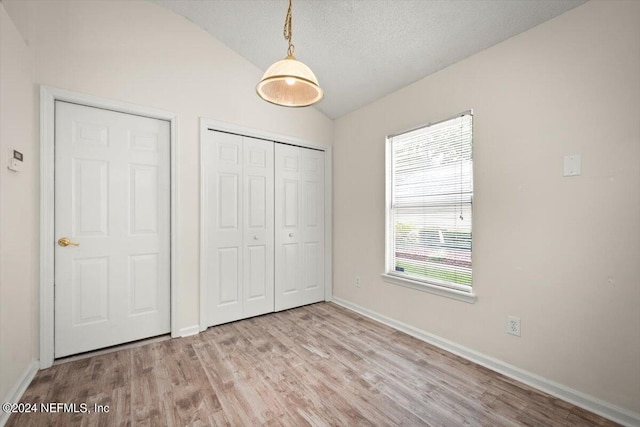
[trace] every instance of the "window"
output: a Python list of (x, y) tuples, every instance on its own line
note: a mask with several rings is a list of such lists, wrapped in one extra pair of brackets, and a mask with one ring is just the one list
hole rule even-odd
[(392, 282), (447, 295), (456, 295), (464, 300), (474, 300), (472, 291), (472, 219), (473, 185), (472, 152), (472, 112), (466, 112), (454, 118), (395, 135), (387, 137), (387, 231), (386, 252), (387, 257), (385, 278)]

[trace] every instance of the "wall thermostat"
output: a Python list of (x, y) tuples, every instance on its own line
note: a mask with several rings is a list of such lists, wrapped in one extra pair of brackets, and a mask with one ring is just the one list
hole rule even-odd
[(8, 169), (13, 171), (16, 172), (20, 172), (21, 170), (23, 159), (23, 154), (19, 152), (16, 150), (12, 150), (13, 152), (11, 157), (9, 161)]

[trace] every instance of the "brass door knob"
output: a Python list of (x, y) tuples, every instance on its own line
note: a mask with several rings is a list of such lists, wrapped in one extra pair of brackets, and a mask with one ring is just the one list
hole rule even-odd
[(79, 246), (79, 243), (75, 242), (72, 242), (69, 238), (65, 237), (58, 239), (58, 245), (62, 247), (71, 246)]

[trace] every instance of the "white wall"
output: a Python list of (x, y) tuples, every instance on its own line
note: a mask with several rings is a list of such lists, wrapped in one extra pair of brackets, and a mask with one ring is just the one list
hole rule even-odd
[(315, 109), (286, 109), (269, 104), (259, 99), (254, 89), (263, 72), (187, 20), (164, 8), (147, 1), (97, 1), (3, 0), (10, 14), (15, 15), (33, 51), (35, 63), (35, 83), (171, 111), (179, 115), (180, 165), (179, 282), (179, 327), (184, 328), (199, 324), (199, 250), (199, 116), (299, 138), (315, 143), (331, 145), (333, 136), (333, 122)]
[[(640, 409), (640, 1), (592, 1), (392, 94), (336, 121), (334, 149), (334, 295), (343, 299), (639, 414)], [(385, 136), (432, 121), (443, 119), (468, 109), (474, 109), (474, 287), (479, 301), (469, 304), (383, 282), (380, 276), (384, 268)], [(563, 155), (582, 154), (582, 176), (562, 178)], [(506, 335), (506, 316), (515, 315), (522, 318), (522, 338)], [(361, 276), (362, 288), (353, 286), (355, 275)]]
[[(35, 130), (35, 91), (33, 83), (33, 66), (30, 50), (0, 3), (0, 398), (7, 399), (8, 394), (26, 372), (33, 360), (37, 358), (37, 340), (36, 329), (37, 319), (38, 247), (38, 232), (39, 206), (38, 202), (39, 156), (34, 136)], [(19, 173), (10, 172), (6, 167), (14, 148), (24, 155), (23, 171)]]

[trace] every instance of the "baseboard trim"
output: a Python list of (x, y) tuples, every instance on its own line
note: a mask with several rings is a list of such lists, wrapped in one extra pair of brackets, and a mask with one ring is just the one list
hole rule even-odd
[[(39, 369), (39, 365), (38, 361), (32, 361), (27, 367), (17, 382), (4, 398), (3, 402), (16, 403), (20, 402), (22, 396), (32, 381)], [(4, 427), (11, 414), (0, 410), (0, 427)]]
[(187, 327), (179, 329), (179, 336), (181, 337), (185, 337), (195, 335), (199, 333), (200, 333), (200, 326), (198, 325), (192, 325)]
[(640, 414), (630, 411), (568, 387), (481, 353), (391, 318), (337, 297), (334, 295), (332, 299), (334, 303), (355, 312), (391, 327), (433, 345), (492, 370), (573, 404), (625, 426), (640, 426)]

